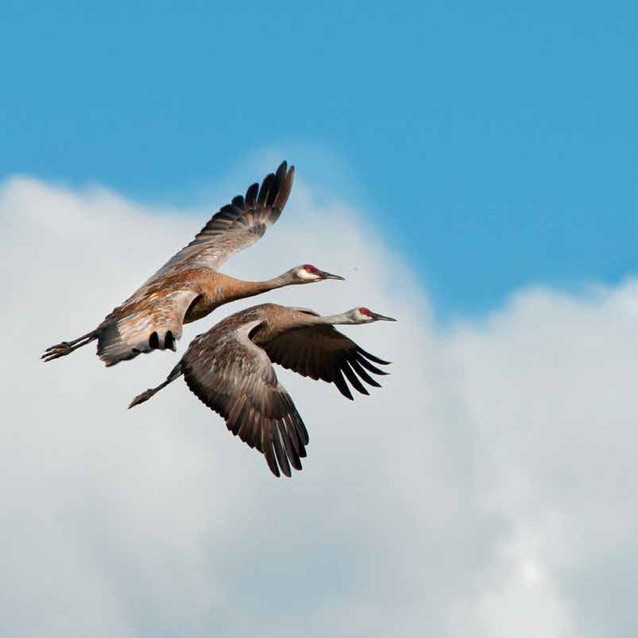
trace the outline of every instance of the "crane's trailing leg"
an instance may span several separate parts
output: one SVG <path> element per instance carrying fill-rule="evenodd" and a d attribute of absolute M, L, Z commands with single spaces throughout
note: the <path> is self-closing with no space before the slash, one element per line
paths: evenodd
<path fill-rule="evenodd" d="M 98 337 L 98 332 L 94 330 L 86 334 L 71 341 L 65 341 L 47 348 L 41 358 L 46 362 L 69 354 L 75 350 L 89 343 Z"/>
<path fill-rule="evenodd" d="M 181 361 L 171 372 L 164 382 L 154 388 L 149 389 L 135 397 L 129 405 L 129 409 L 148 400 L 158 392 L 183 374 Z"/>

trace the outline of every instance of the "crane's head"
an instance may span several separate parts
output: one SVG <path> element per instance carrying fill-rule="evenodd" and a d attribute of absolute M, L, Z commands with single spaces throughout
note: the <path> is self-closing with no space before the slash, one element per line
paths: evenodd
<path fill-rule="evenodd" d="M 365 323 L 369 323 L 382 320 L 385 321 L 396 321 L 396 319 L 376 313 L 365 307 L 357 307 L 346 313 L 352 321 L 352 323 L 358 324 Z"/>
<path fill-rule="evenodd" d="M 321 270 L 310 264 L 304 264 L 291 269 L 288 273 L 292 279 L 292 283 L 301 284 L 310 283 L 328 279 L 343 280 L 345 279 L 341 276 L 332 274 Z"/>

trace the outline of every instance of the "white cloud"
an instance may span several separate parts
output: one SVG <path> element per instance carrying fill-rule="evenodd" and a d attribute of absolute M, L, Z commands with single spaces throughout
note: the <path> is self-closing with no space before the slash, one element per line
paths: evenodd
<path fill-rule="evenodd" d="M 633 634 L 632 576 L 638 566 L 635 480 L 636 362 L 638 358 L 638 283 L 632 281 L 579 298 L 544 289 L 526 290 L 486 320 L 462 323 L 443 335 L 434 327 L 426 297 L 410 271 L 353 209 L 339 203 L 318 204 L 298 179 L 287 212 L 261 243 L 228 263 L 228 272 L 248 278 L 269 277 L 308 260 L 349 280 L 280 291 L 267 298 L 329 313 L 364 304 L 401 321 L 348 329 L 367 350 L 393 360 L 392 374 L 372 397 L 347 402 L 332 388 L 279 371 L 310 430 L 309 459 L 292 480 L 274 480 L 261 457 L 230 435 L 221 421 L 177 382 L 136 411 L 124 410 L 131 396 L 163 379 L 176 359 L 171 353 L 158 353 L 106 370 L 89 347 L 45 366 L 37 360 L 44 346 L 86 332 L 197 231 L 209 213 L 143 208 L 100 188 L 78 193 L 26 179 L 14 179 L 0 189 L 4 343 L 2 360 L 1 545 L 6 555 L 0 575 L 0 629 L 5 636 L 295 635 L 402 636 L 597 636 Z M 225 311 L 186 328 L 180 352 L 191 337 L 225 315 Z M 229 313 L 254 301 L 228 307 Z"/>

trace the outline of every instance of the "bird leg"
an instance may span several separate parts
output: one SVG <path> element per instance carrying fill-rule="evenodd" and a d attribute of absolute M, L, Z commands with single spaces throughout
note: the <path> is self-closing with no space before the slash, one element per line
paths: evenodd
<path fill-rule="evenodd" d="M 97 338 L 97 331 L 93 331 L 71 341 L 65 341 L 47 348 L 41 358 L 46 362 L 69 354 L 75 350 L 87 344 Z"/>
<path fill-rule="evenodd" d="M 154 388 L 149 389 L 136 396 L 131 402 L 128 407 L 129 409 L 146 401 L 149 399 L 162 389 L 183 374 L 180 362 L 171 372 L 165 381 Z"/>

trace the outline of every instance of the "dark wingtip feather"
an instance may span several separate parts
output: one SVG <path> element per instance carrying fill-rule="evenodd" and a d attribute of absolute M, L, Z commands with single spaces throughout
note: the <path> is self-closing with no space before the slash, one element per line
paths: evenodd
<path fill-rule="evenodd" d="M 357 352 L 361 353 L 362 354 L 369 359 L 375 362 L 376 363 L 383 365 L 387 365 L 391 364 L 391 362 L 383 360 L 368 352 L 359 346 L 357 346 Z"/>
<path fill-rule="evenodd" d="M 346 360 L 343 365 L 342 370 L 353 387 L 360 393 L 365 395 L 369 395 L 369 392 L 361 382 Z"/>
<path fill-rule="evenodd" d="M 287 166 L 287 160 L 283 160 L 279 166 L 276 171 L 276 175 L 279 181 L 283 181 L 285 174 L 286 176 Z"/>
<path fill-rule="evenodd" d="M 350 361 L 350 364 L 354 370 L 359 376 L 364 381 L 370 385 L 376 387 L 381 387 L 380 383 L 379 383 L 366 372 L 364 368 L 360 364 L 357 359 Z"/>
<path fill-rule="evenodd" d="M 337 369 L 334 375 L 334 382 L 337 387 L 342 395 L 351 400 L 354 400 L 351 392 L 349 388 L 342 375 L 341 371 Z"/>
<path fill-rule="evenodd" d="M 385 376 L 389 374 L 389 373 L 376 367 L 365 358 L 362 356 L 357 360 L 361 365 L 371 372 L 376 373 L 374 374 Z"/>
<path fill-rule="evenodd" d="M 280 473 L 279 468 L 275 459 L 275 456 L 272 441 L 267 441 L 264 447 L 264 454 L 267 463 L 271 471 L 275 476 L 280 477 Z"/>
<path fill-rule="evenodd" d="M 245 196 L 239 195 L 233 198 L 231 203 L 222 206 L 219 210 L 205 225 L 189 245 L 197 244 L 226 231 L 239 226 L 243 227 L 252 225 L 257 229 L 261 223 L 261 231 L 254 233 L 259 236 L 263 235 L 264 225 L 270 225 L 276 222 L 288 199 L 291 190 L 294 174 L 294 167 L 289 168 L 284 160 L 280 165 L 276 173 L 270 173 L 264 177 L 261 183 L 254 183 L 247 189 Z M 260 214 L 249 216 L 245 216 L 249 211 L 254 213 L 257 208 Z"/>
<path fill-rule="evenodd" d="M 256 201 L 257 195 L 259 191 L 259 183 L 254 183 L 246 190 L 245 200 L 246 204 L 250 206 L 254 205 Z"/>
<path fill-rule="evenodd" d="M 287 164 L 284 160 L 277 171 L 278 182 L 278 186 L 276 195 L 273 200 L 273 206 L 281 211 L 284 209 L 290 194 L 294 178 L 295 168 L 293 165 L 286 171 Z"/>
<path fill-rule="evenodd" d="M 299 443 L 296 436 L 294 436 L 288 428 L 286 423 L 284 420 L 283 425 L 286 431 L 282 435 L 286 453 L 292 467 L 297 470 L 301 470 L 302 466 L 298 455 Z"/>
<path fill-rule="evenodd" d="M 277 461 L 282 472 L 288 477 L 292 475 L 287 455 L 284 449 L 284 445 L 282 443 L 282 437 L 277 424 L 273 424 L 272 426 L 275 430 L 273 434 L 273 442 Z"/>
<path fill-rule="evenodd" d="M 258 194 L 257 203 L 262 206 L 266 205 L 268 197 L 274 181 L 275 181 L 275 176 L 273 173 L 269 173 L 263 180 Z"/>

